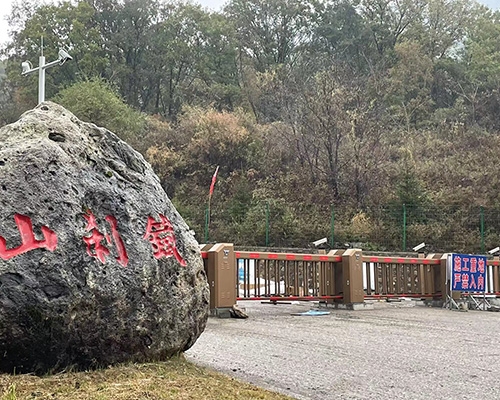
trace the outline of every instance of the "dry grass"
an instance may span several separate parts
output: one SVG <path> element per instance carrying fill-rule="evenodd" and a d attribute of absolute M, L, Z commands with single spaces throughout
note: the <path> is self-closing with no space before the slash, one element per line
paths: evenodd
<path fill-rule="evenodd" d="M 22 375 L 14 376 L 0 373 L 0 400 L 14 400 L 29 399 L 42 400 L 49 399 L 82 400 L 86 399 L 99 400 L 153 400 L 168 399 L 185 400 L 189 399 L 204 400 L 219 400 L 250 399 L 273 400 L 291 400 L 286 396 L 270 392 L 236 380 L 232 378 L 192 364 L 181 358 L 175 358 L 167 362 L 157 363 L 124 365 L 101 370 L 86 372 L 72 372 L 40 377 L 29 375 Z"/>

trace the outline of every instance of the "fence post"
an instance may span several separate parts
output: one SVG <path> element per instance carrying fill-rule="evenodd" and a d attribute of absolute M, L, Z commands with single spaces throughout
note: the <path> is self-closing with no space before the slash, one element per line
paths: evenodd
<path fill-rule="evenodd" d="M 482 205 L 480 208 L 480 220 L 481 240 L 481 254 L 484 254 L 485 252 L 485 235 L 484 230 L 485 226 L 484 219 L 484 208 Z"/>
<path fill-rule="evenodd" d="M 269 202 L 266 202 L 266 231 L 265 246 L 268 247 L 269 247 Z"/>
<path fill-rule="evenodd" d="M 334 248 L 334 232 L 335 214 L 334 206 L 332 203 L 331 218 L 331 231 L 330 244 L 330 248 Z"/>
<path fill-rule="evenodd" d="M 209 220 L 208 218 L 209 214 L 209 210 L 210 209 L 206 208 L 205 213 L 205 222 L 204 239 L 205 243 L 208 243 L 209 233 Z"/>
<path fill-rule="evenodd" d="M 403 204 L 403 231 L 402 233 L 403 237 L 402 239 L 403 247 L 402 251 L 405 252 L 406 250 L 406 231 L 407 227 L 406 226 L 407 219 L 406 206 L 407 205 Z"/>
<path fill-rule="evenodd" d="M 445 305 L 447 301 L 448 291 L 449 293 L 447 278 L 447 264 L 448 254 L 445 253 L 441 255 L 440 261 L 440 265 L 436 269 L 434 280 L 435 284 L 435 288 L 434 292 L 441 292 L 441 299 Z M 440 300 L 437 297 L 433 300 Z"/>
<path fill-rule="evenodd" d="M 362 249 L 347 249 L 342 255 L 342 270 L 343 292 L 343 303 L 345 306 L 352 307 L 357 303 L 364 303 L 363 274 L 363 264 Z"/>
<path fill-rule="evenodd" d="M 499 262 L 499 257 L 497 256 L 495 256 L 493 260 L 494 261 L 493 268 L 493 291 L 494 293 L 498 293 L 500 290 L 500 289 L 499 282 L 500 284 L 499 277 L 499 266 L 498 268 Z"/>
<path fill-rule="evenodd" d="M 225 243 L 219 243 L 212 246 L 207 253 L 208 258 L 206 266 L 206 272 L 208 281 L 210 288 L 210 311 L 212 315 L 217 315 L 221 317 L 230 317 L 229 310 L 237 301 L 237 279 L 236 262 L 233 244 Z"/>

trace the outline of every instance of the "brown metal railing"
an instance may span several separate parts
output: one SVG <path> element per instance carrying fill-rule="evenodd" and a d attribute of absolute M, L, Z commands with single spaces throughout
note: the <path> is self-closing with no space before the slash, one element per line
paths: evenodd
<path fill-rule="evenodd" d="M 268 299 L 285 297 L 289 299 L 334 298 L 341 300 L 342 296 L 338 291 L 338 284 L 336 284 L 336 268 L 339 268 L 342 256 L 330 254 L 301 254 L 235 251 L 235 255 L 239 277 L 238 281 L 239 294 L 238 299 Z"/>
<path fill-rule="evenodd" d="M 237 267 L 242 270 L 239 275 L 239 294 L 238 299 L 259 299 L 275 297 L 321 299 L 319 298 L 342 299 L 342 285 L 339 281 L 342 256 L 336 255 L 269 253 L 262 252 L 236 252 Z M 441 263 L 439 259 L 404 257 L 383 257 L 363 256 L 363 274 L 365 297 L 370 298 L 409 297 L 440 297 L 434 283 Z"/>
<path fill-rule="evenodd" d="M 226 280 L 228 268 L 212 267 L 216 272 L 212 280 L 211 291 L 225 291 L 227 296 L 230 288 L 236 288 L 234 300 L 322 300 L 346 302 L 352 302 L 353 286 L 359 287 L 359 295 L 354 301 L 363 301 L 363 299 L 374 299 L 398 297 L 427 298 L 443 298 L 448 289 L 446 285 L 446 257 L 439 255 L 429 255 L 425 258 L 415 257 L 392 257 L 364 255 L 358 250 L 362 263 L 354 267 L 351 263 L 360 258 L 353 258 L 340 249 L 326 254 L 308 254 L 235 251 L 229 264 L 233 266 L 230 273 L 235 279 Z M 485 296 L 500 296 L 500 260 L 496 257 L 487 261 Z M 202 251 L 206 271 L 210 269 L 210 254 L 213 250 Z M 219 302 L 228 300 L 222 296 Z M 228 249 L 234 248 L 230 244 Z"/>
<path fill-rule="evenodd" d="M 441 259 L 406 257 L 383 257 L 363 256 L 365 288 L 366 297 L 436 297 L 437 293 L 440 289 L 436 288 L 435 284 L 440 273 Z"/>
<path fill-rule="evenodd" d="M 496 257 L 492 260 L 487 260 L 486 281 L 486 295 L 491 295 L 500 296 L 500 260 Z"/>

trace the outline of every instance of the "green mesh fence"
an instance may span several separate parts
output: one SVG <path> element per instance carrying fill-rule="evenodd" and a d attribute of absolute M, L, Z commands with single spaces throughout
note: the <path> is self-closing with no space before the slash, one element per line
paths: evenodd
<path fill-rule="evenodd" d="M 314 248 L 312 242 L 326 237 L 324 248 L 335 248 L 356 247 L 368 251 L 393 252 L 411 252 L 413 248 L 421 243 L 425 243 L 424 252 L 431 253 L 455 252 L 481 254 L 500 245 L 500 209 L 496 209 L 473 206 L 468 207 L 447 205 L 442 207 L 436 206 L 394 205 L 352 212 L 352 209 L 333 208 L 315 209 L 311 211 L 290 209 L 287 213 L 278 212 L 275 206 L 266 204 L 259 212 L 253 224 L 242 227 L 240 236 L 235 235 L 232 231 L 218 239 L 214 233 L 214 240 L 225 241 L 229 240 L 241 246 L 261 246 L 279 248 Z"/>
<path fill-rule="evenodd" d="M 367 250 L 388 251 L 410 251 L 420 243 L 426 243 L 425 252 L 449 252 L 482 253 L 500 245 L 500 211 L 478 207 L 439 207 L 391 206 L 364 212 L 362 222 L 357 222 L 356 216 L 344 222 L 344 226 L 335 227 L 339 234 L 338 241 L 350 243 Z"/>

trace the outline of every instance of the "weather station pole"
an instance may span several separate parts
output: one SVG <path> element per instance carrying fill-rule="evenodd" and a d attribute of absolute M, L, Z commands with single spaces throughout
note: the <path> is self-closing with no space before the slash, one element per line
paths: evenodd
<path fill-rule="evenodd" d="M 43 54 L 43 36 L 41 39 L 41 54 L 39 58 L 39 77 L 38 98 L 38 102 L 39 104 L 45 100 L 45 58 Z"/>
<path fill-rule="evenodd" d="M 58 59 L 49 63 L 45 64 L 45 58 L 43 54 L 43 36 L 41 39 L 41 53 L 39 57 L 39 67 L 33 68 L 30 62 L 26 61 L 22 63 L 22 71 L 21 75 L 26 75 L 34 73 L 38 71 L 39 78 L 38 87 L 38 104 L 42 103 L 45 99 L 45 70 L 55 65 L 60 65 L 64 64 L 68 60 L 72 60 L 72 58 L 67 52 L 62 49 L 59 50 L 58 55 Z"/>

